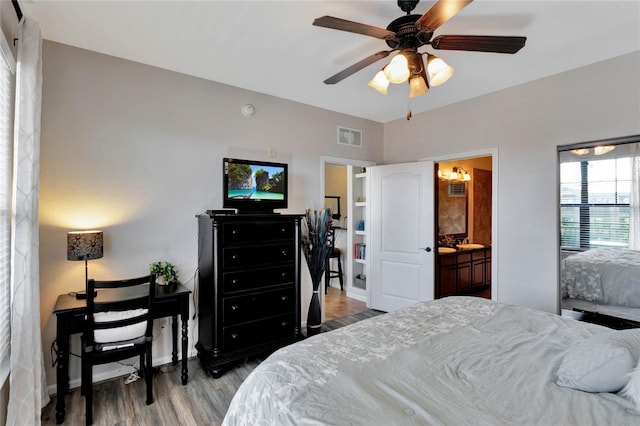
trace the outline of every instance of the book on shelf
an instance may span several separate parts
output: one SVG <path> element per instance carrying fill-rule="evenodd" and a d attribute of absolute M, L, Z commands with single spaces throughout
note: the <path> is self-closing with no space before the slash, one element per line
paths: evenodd
<path fill-rule="evenodd" d="M 366 259 L 366 244 L 364 243 L 357 243 L 355 244 L 354 245 L 354 258 L 357 259 L 362 259 L 362 260 Z"/>

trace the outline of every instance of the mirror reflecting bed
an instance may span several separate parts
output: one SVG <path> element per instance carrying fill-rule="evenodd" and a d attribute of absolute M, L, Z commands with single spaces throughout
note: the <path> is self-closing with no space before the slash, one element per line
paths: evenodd
<path fill-rule="evenodd" d="M 561 236 L 560 259 L 560 285 L 563 310 L 579 312 L 609 318 L 617 318 L 630 321 L 629 326 L 640 327 L 640 135 L 630 137 L 599 141 L 559 148 L 560 186 L 560 230 Z"/>

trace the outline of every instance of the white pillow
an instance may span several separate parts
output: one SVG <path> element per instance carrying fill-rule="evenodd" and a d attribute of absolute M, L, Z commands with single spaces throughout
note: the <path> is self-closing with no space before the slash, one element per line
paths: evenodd
<path fill-rule="evenodd" d="M 593 336 L 569 348 L 565 354 L 558 370 L 556 384 L 560 386 L 572 388 L 588 392 L 616 392 L 622 389 L 629 381 L 629 375 L 632 371 L 640 354 L 640 329 L 612 331 Z"/>
<path fill-rule="evenodd" d="M 640 411 L 640 357 L 638 363 L 634 370 L 629 375 L 630 379 L 620 393 L 620 395 L 626 398 L 635 404 L 636 409 Z"/>
<path fill-rule="evenodd" d="M 94 330 L 94 338 L 96 343 L 107 343 L 133 339 L 144 335 L 146 330 L 146 321 L 135 323 L 130 325 L 112 329 L 98 330 Z M 125 319 L 141 315 L 147 312 L 147 309 L 134 309 L 136 310 L 102 312 L 94 314 L 94 321 L 97 323 Z"/>

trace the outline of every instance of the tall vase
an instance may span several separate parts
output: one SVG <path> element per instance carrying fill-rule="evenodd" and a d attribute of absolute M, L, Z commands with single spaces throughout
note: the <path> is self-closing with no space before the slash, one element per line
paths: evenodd
<path fill-rule="evenodd" d="M 303 221 L 302 248 L 308 266 L 312 284 L 313 292 L 309 307 L 307 319 L 307 337 L 320 333 L 321 329 L 321 312 L 319 299 L 318 295 L 321 281 L 326 267 L 329 254 L 332 249 L 332 242 L 329 237 L 330 223 L 330 209 L 326 208 L 318 211 L 306 210 L 305 220 Z"/>
<path fill-rule="evenodd" d="M 320 333 L 321 329 L 321 311 L 318 293 L 319 286 L 320 282 L 313 282 L 313 292 L 309 307 L 307 319 L 307 337 Z"/>

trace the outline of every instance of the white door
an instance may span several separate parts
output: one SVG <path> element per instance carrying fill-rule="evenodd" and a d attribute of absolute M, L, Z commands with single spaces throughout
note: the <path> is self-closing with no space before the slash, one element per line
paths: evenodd
<path fill-rule="evenodd" d="M 368 280 L 369 285 L 368 304 L 370 308 L 386 311 L 393 311 L 412 304 L 418 301 L 432 300 L 434 296 L 434 253 L 433 249 L 434 237 L 434 164 L 431 160 L 413 163 L 376 166 L 368 168 L 368 238 L 367 247 L 369 267 Z"/>

